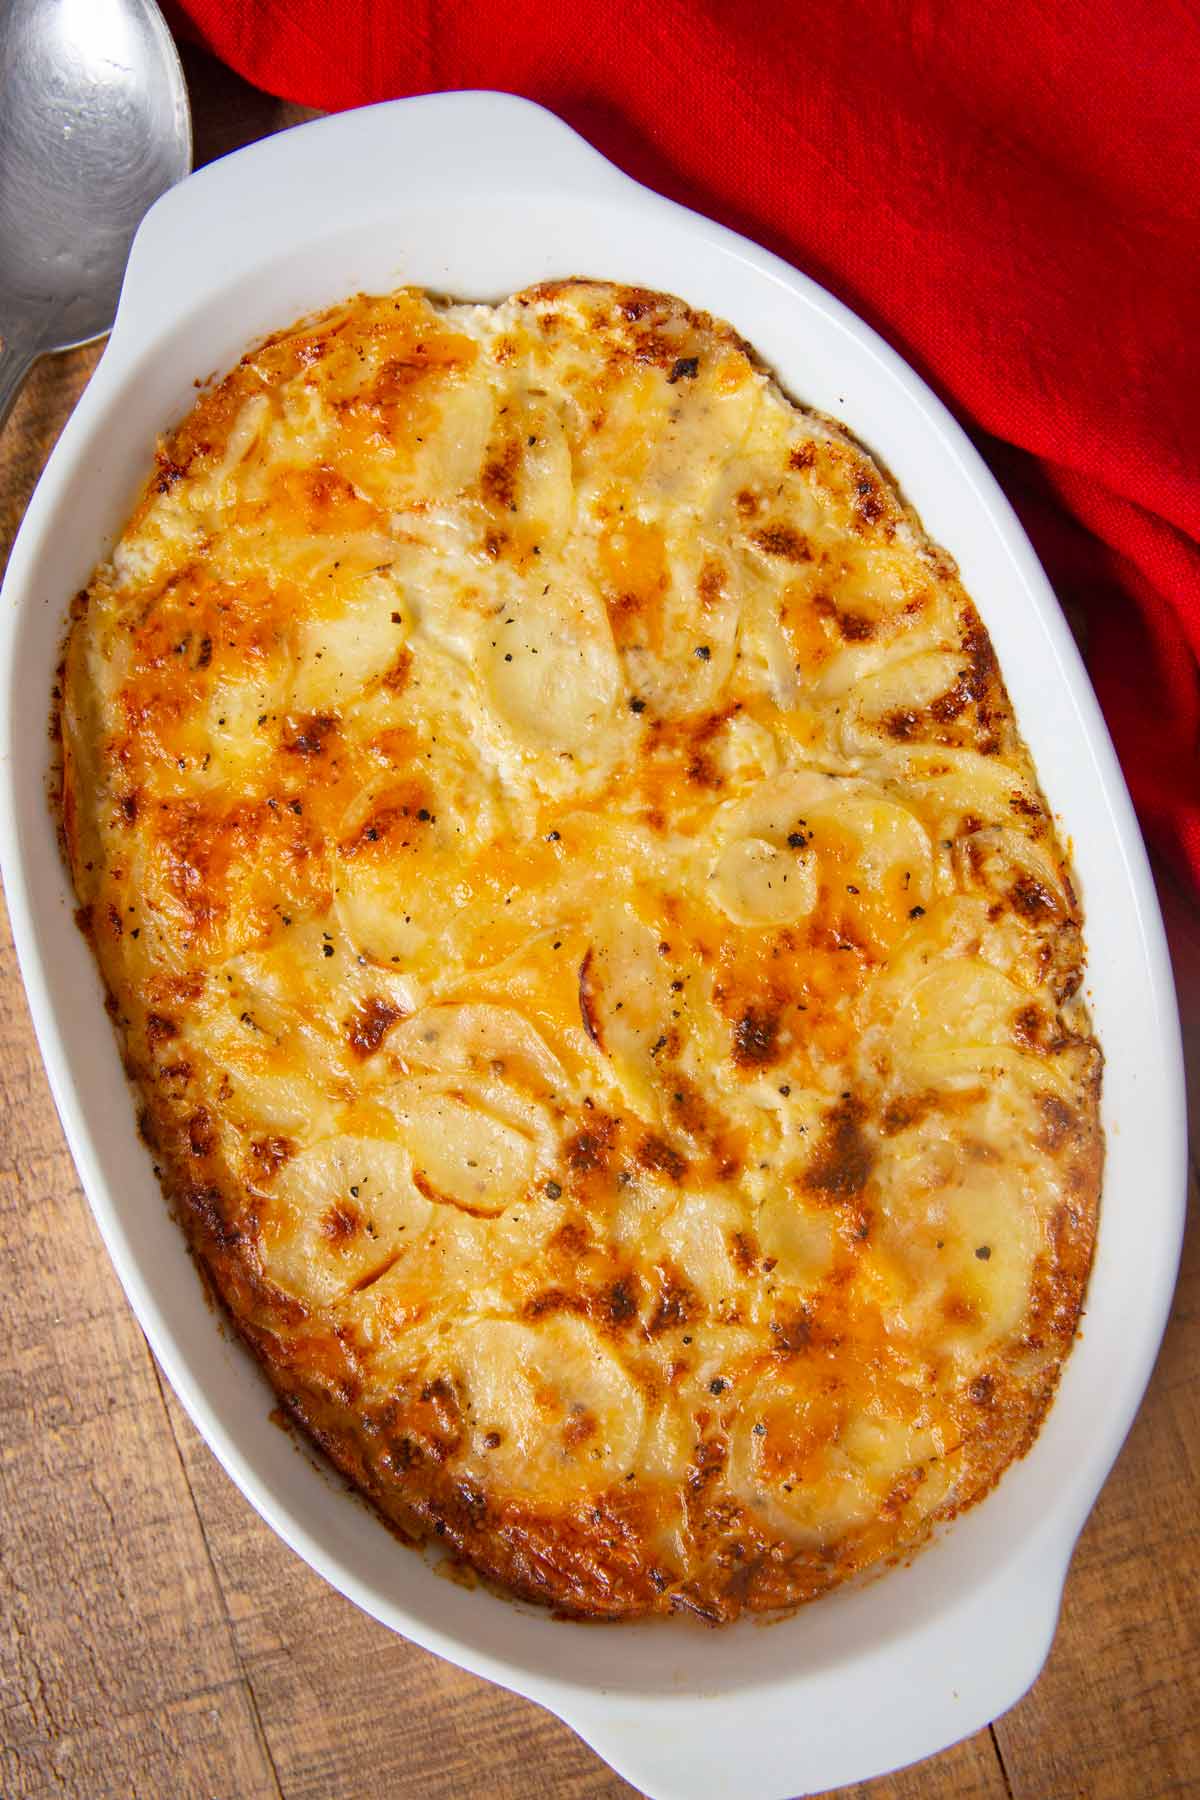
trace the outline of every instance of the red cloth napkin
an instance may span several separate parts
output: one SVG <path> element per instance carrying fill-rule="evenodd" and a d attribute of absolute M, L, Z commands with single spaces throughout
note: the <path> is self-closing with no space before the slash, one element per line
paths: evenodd
<path fill-rule="evenodd" d="M 724 0 L 299 0 L 177 0 L 175 21 L 251 82 L 287 99 L 331 110 L 426 90 L 489 86 L 544 102 L 634 176 L 775 248 L 874 323 L 950 402 L 1001 476 L 1084 643 L 1090 670 L 1148 835 L 1195 891 L 1200 889 L 1200 375 L 1200 15 L 1188 0 L 1094 0 L 1087 6 L 1044 0 Z"/>

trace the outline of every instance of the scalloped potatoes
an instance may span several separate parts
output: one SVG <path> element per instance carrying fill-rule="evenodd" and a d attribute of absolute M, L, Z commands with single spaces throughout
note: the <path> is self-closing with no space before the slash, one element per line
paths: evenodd
<path fill-rule="evenodd" d="M 920 1542 L 934 1525 L 979 1498 L 1034 1438 L 1074 1331 L 1091 1258 L 1100 1178 L 1099 1057 L 1081 1001 L 1080 910 L 986 635 L 950 561 L 842 429 L 789 403 L 729 329 L 661 294 L 563 282 L 491 307 L 441 304 L 416 291 L 351 301 L 254 349 L 166 441 L 135 515 L 75 608 L 61 690 L 62 825 L 71 871 L 167 1192 L 226 1305 L 294 1414 L 403 1535 L 441 1540 L 508 1589 L 585 1617 L 689 1610 L 714 1620 L 797 1602 Z"/>

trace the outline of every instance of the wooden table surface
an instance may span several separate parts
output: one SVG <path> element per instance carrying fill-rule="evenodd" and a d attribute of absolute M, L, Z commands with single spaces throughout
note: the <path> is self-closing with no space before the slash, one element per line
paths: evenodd
<path fill-rule="evenodd" d="M 0 1270 L 5 1318 L 0 1333 L 0 1795 L 242 1800 L 440 1800 L 485 1794 L 493 1800 L 612 1800 L 635 1792 L 551 1716 L 404 1643 L 332 1591 L 276 1539 L 236 1491 L 194 1431 L 158 1371 L 104 1254 L 62 1138 L 35 1045 L 5 919 L 0 924 Z M 1194 1215 L 1172 1319 L 1146 1402 L 1074 1556 L 1055 1647 L 1033 1691 L 989 1729 L 914 1769 L 842 1792 L 865 1800 L 1145 1800 L 1200 1791 L 1200 1256 Z M 97 360 L 87 349 L 38 366 L 0 444 L 0 567 L 45 458 Z M 306 116 L 256 94 L 198 52 L 187 56 L 200 162 Z M 1200 1022 L 1200 922 L 1172 897 L 1173 944 L 1189 1028 Z M 1200 1079 L 1194 1028 L 1191 1067 Z"/>

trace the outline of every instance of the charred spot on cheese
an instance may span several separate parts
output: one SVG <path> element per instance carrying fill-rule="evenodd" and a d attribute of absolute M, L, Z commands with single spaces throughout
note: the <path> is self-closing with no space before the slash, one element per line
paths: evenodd
<path fill-rule="evenodd" d="M 648 1133 L 640 1141 L 636 1150 L 637 1161 L 645 1169 L 665 1175 L 671 1182 L 678 1184 L 683 1180 L 688 1168 L 688 1161 L 677 1149 L 655 1133 Z"/>
<path fill-rule="evenodd" d="M 802 1306 L 796 1310 L 780 1318 L 772 1319 L 769 1329 L 772 1335 L 773 1353 L 781 1360 L 786 1360 L 802 1354 L 809 1348 L 813 1336 L 812 1319 L 806 1307 Z"/>
<path fill-rule="evenodd" d="M 314 715 L 306 718 L 290 721 L 285 729 L 284 740 L 284 750 L 301 757 L 318 757 L 325 753 L 327 741 L 337 728 L 337 719 L 327 715 Z"/>
<path fill-rule="evenodd" d="M 604 1048 L 597 1012 L 595 990 L 592 977 L 594 949 L 589 947 L 580 965 L 578 977 L 579 1008 L 584 1027 L 589 1037 L 600 1049 Z"/>
<path fill-rule="evenodd" d="M 761 1258 L 760 1248 L 750 1231 L 744 1230 L 735 1230 L 730 1234 L 729 1247 L 731 1257 L 740 1273 L 745 1276 L 752 1275 L 760 1264 Z"/>
<path fill-rule="evenodd" d="M 179 1033 L 178 1025 L 173 1019 L 154 1012 L 147 1014 L 145 1029 L 147 1043 L 153 1049 L 177 1037 Z"/>
<path fill-rule="evenodd" d="M 270 1180 L 294 1153 L 295 1146 L 291 1140 L 281 1135 L 274 1134 L 252 1140 L 250 1146 L 250 1156 L 257 1172 L 261 1178 Z"/>
<path fill-rule="evenodd" d="M 864 468 L 855 478 L 855 508 L 858 518 L 867 526 L 876 525 L 889 511 L 888 499 L 873 471 Z"/>
<path fill-rule="evenodd" d="M 349 1045 L 356 1056 L 363 1058 L 373 1055 L 379 1048 L 388 1031 L 405 1015 L 401 1009 L 378 995 L 373 995 L 366 998 L 346 1020 L 346 1032 Z"/>
<path fill-rule="evenodd" d="M 358 1209 L 352 1202 L 339 1200 L 332 1203 L 321 1218 L 320 1227 L 323 1237 L 335 1243 L 343 1243 L 355 1238 L 362 1228 L 362 1219 Z"/>
<path fill-rule="evenodd" d="M 538 1320 L 552 1313 L 567 1312 L 583 1313 L 588 1309 L 585 1296 L 579 1292 L 559 1287 L 544 1290 L 529 1299 L 524 1305 L 523 1315 L 526 1319 Z"/>
<path fill-rule="evenodd" d="M 189 1147 L 192 1155 L 199 1158 L 210 1155 L 216 1143 L 216 1134 L 213 1119 L 207 1107 L 202 1106 L 189 1118 L 187 1127 Z"/>
<path fill-rule="evenodd" d="M 598 1310 L 605 1319 L 614 1326 L 625 1326 L 636 1318 L 639 1310 L 636 1278 L 630 1275 L 620 1277 L 604 1290 L 598 1298 Z"/>
<path fill-rule="evenodd" d="M 617 1120 L 597 1115 L 588 1124 L 586 1128 L 576 1132 L 566 1140 L 564 1147 L 568 1165 L 573 1172 L 585 1175 L 608 1169 L 618 1130 Z"/>
<path fill-rule="evenodd" d="M 744 1069 L 768 1065 L 776 1061 L 780 1055 L 779 1036 L 781 1022 L 778 1012 L 750 1006 L 734 1024 L 732 1053 L 735 1064 Z"/>
<path fill-rule="evenodd" d="M 481 491 L 485 500 L 500 511 L 516 512 L 516 479 L 522 452 L 521 442 L 517 435 L 510 433 L 499 445 L 494 447 L 484 466 L 480 480 Z"/>
<path fill-rule="evenodd" d="M 939 723 L 946 723 L 957 718 L 969 704 L 982 702 L 996 676 L 996 659 L 987 633 L 973 613 L 967 617 L 962 646 L 967 663 L 953 686 L 947 692 L 931 702 L 929 709 L 932 718 Z"/>
<path fill-rule="evenodd" d="M 1061 904 L 1049 886 L 1028 874 L 1021 874 L 1009 890 L 1009 897 L 1015 909 L 1025 918 L 1032 921 L 1055 916 L 1061 911 Z"/>
<path fill-rule="evenodd" d="M 433 798 L 432 790 L 422 778 L 417 778 L 392 791 L 374 805 L 360 825 L 339 844 L 341 855 L 350 858 L 360 856 L 382 858 L 400 848 L 409 849 L 422 828 L 433 822 L 434 816 L 426 802 Z"/>
<path fill-rule="evenodd" d="M 694 356 L 676 358 L 667 379 L 671 385 L 682 379 L 695 379 L 699 371 L 699 359 Z"/>
<path fill-rule="evenodd" d="M 863 1191 L 871 1174 L 876 1154 L 862 1127 L 867 1114 L 863 1102 L 845 1094 L 826 1114 L 815 1157 L 804 1171 L 803 1184 L 806 1189 L 836 1199 L 855 1197 Z"/>
<path fill-rule="evenodd" d="M 652 291 L 562 279 L 491 307 L 408 291 L 352 298 L 261 343 L 147 454 L 147 484 L 112 553 L 74 601 L 53 697 L 59 831 L 154 1165 L 205 1274 L 289 1411 L 407 1541 L 430 1537 L 507 1590 L 582 1618 L 691 1613 L 712 1623 L 795 1604 L 916 1548 L 942 1522 L 983 1496 L 1035 1437 L 1079 1317 L 1094 1242 L 1100 1175 L 1099 1058 L 1083 999 L 1079 903 L 989 641 L 950 556 L 927 539 L 885 472 L 838 423 L 791 402 L 732 328 Z"/>
<path fill-rule="evenodd" d="M 1055 1094 L 1046 1093 L 1039 1096 L 1038 1102 L 1044 1123 L 1042 1141 L 1046 1149 L 1052 1154 L 1056 1152 L 1079 1133 L 1080 1121 L 1074 1110 Z"/>
<path fill-rule="evenodd" d="M 807 539 L 791 526 L 784 524 L 774 524 L 755 531 L 751 534 L 751 542 L 767 556 L 798 564 L 812 561 L 812 551 Z"/>
<path fill-rule="evenodd" d="M 877 622 L 860 613 L 840 609 L 828 594 L 819 593 L 814 597 L 813 606 L 818 615 L 829 620 L 846 642 L 859 643 L 869 641 L 877 634 Z"/>
<path fill-rule="evenodd" d="M 405 647 L 400 650 L 392 663 L 381 678 L 384 687 L 395 695 L 402 693 L 410 677 L 413 659 L 411 651 Z"/>
<path fill-rule="evenodd" d="M 702 1315 L 702 1304 L 696 1292 L 675 1272 L 661 1269 L 656 1271 L 657 1282 L 654 1306 L 646 1327 L 652 1338 L 667 1331 L 681 1329 Z"/>
<path fill-rule="evenodd" d="M 902 1094 L 888 1102 L 880 1116 L 879 1127 L 883 1135 L 890 1137 L 907 1130 L 920 1122 L 937 1103 L 935 1096 Z"/>

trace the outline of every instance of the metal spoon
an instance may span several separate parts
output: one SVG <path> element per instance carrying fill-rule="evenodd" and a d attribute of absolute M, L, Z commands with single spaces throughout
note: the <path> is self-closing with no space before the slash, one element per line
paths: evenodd
<path fill-rule="evenodd" d="M 67 349 L 104 335 L 112 327 L 130 246 L 139 222 L 156 198 L 190 171 L 190 117 L 184 76 L 172 38 L 153 0 L 0 0 L 0 374 L 0 429 L 34 360 L 44 353 Z"/>

